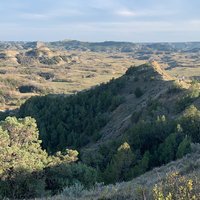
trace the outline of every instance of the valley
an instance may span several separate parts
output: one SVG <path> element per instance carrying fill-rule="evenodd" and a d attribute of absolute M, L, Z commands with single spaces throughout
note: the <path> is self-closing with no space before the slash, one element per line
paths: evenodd
<path fill-rule="evenodd" d="M 178 79 L 195 80 L 199 81 L 200 43 L 169 43 L 141 44 L 118 42 L 91 43 L 75 41 L 62 41 L 58 42 L 51 42 L 47 43 L 41 42 L 0 42 L 0 82 L 1 88 L 0 110 L 14 109 L 18 108 L 24 101 L 34 95 L 57 94 L 62 94 L 66 95 L 75 93 L 87 89 L 104 82 L 108 82 L 110 79 L 120 77 L 130 66 L 139 65 L 148 62 L 157 61 L 162 68 L 166 70 L 168 74 Z"/>

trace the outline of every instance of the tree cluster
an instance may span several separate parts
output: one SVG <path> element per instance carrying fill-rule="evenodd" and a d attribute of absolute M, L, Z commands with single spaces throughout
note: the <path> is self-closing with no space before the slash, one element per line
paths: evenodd
<path fill-rule="evenodd" d="M 4 121 L 0 121 L 0 198 L 2 199 L 8 197 L 12 199 L 21 198 L 30 198 L 51 194 L 62 191 L 63 187 L 69 186 L 77 182 L 82 184 L 87 187 L 96 182 L 96 172 L 95 170 L 80 163 L 76 163 L 78 157 L 78 152 L 74 150 L 67 150 L 63 153 L 59 152 L 53 156 L 48 156 L 45 150 L 42 150 L 41 146 L 41 142 L 38 138 L 38 131 L 35 120 L 29 117 L 22 119 L 18 119 L 14 117 L 9 117 Z"/>
<path fill-rule="evenodd" d="M 40 132 L 40 137 L 42 141 L 42 145 L 48 152 L 53 153 L 59 150 L 65 149 L 66 147 L 79 148 L 84 146 L 89 143 L 97 141 L 101 136 L 99 132 L 102 127 L 108 122 L 109 118 L 109 114 L 118 106 L 123 102 L 123 97 L 117 94 L 121 88 L 122 89 L 124 81 L 123 82 L 120 78 L 117 82 L 111 80 L 109 84 L 103 84 L 96 88 L 92 90 L 82 92 L 75 95 L 66 96 L 55 96 L 51 95 L 40 97 L 33 97 L 26 102 L 20 109 L 19 114 L 20 117 L 30 116 L 36 119 L 37 121 Z"/>

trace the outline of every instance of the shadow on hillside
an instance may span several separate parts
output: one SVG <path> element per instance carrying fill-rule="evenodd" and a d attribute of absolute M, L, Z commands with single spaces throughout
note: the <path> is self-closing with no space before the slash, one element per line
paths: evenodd
<path fill-rule="evenodd" d="M 7 169 L 5 173 L 1 174 L 0 187 L 0 199 L 6 198 L 15 199 L 28 199 L 38 197 L 42 197 L 54 195 L 61 192 L 65 188 L 77 183 L 81 184 L 87 188 L 95 184 L 96 180 L 96 175 L 94 171 L 90 168 L 80 163 L 63 163 L 54 166 L 48 167 L 44 169 L 39 171 L 35 171 L 31 172 L 25 169 L 19 169 L 14 171 L 12 168 Z"/>

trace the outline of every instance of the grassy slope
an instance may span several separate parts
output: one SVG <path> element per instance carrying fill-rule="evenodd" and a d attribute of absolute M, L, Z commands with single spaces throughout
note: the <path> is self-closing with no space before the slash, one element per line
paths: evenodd
<path fill-rule="evenodd" d="M 194 180 L 197 178 L 200 178 L 200 144 L 196 144 L 192 146 L 192 153 L 187 155 L 183 158 L 176 161 L 171 162 L 164 166 L 158 168 L 154 168 L 153 170 L 146 173 L 128 182 L 117 183 L 116 185 L 101 186 L 100 184 L 93 189 L 89 190 L 84 190 L 80 187 L 67 188 L 61 195 L 56 196 L 47 199 L 52 200 L 126 200 L 133 200 L 144 199 L 144 195 L 147 200 L 152 200 L 152 190 L 153 186 L 163 180 L 167 175 L 172 173 L 177 172 L 181 174 Z M 200 183 L 197 183 L 196 187 L 200 189 Z"/>

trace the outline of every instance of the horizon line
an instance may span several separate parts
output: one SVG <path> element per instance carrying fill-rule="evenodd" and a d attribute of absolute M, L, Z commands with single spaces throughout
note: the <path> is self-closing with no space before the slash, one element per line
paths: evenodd
<path fill-rule="evenodd" d="M 140 41 L 142 42 L 123 40 L 109 40 L 93 41 L 89 41 L 74 39 L 65 39 L 61 40 L 47 40 L 49 41 L 41 40 L 0 40 L 0 42 L 26 42 L 24 43 L 33 42 L 41 42 L 46 43 L 63 42 L 67 42 L 74 41 L 86 43 L 103 43 L 110 42 L 121 43 L 125 43 L 142 44 L 147 44 L 170 43 L 200 43 L 200 39 L 199 41 L 195 40 L 185 41 Z"/>

